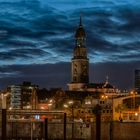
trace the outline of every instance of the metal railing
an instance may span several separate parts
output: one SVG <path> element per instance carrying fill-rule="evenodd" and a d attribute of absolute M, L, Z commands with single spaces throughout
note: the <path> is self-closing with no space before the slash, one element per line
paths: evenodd
<path fill-rule="evenodd" d="M 134 122 L 112 122 L 114 121 L 108 122 L 103 122 L 100 120 L 98 122 L 69 122 L 64 112 L 54 113 L 53 115 L 60 115 L 61 119 L 62 120 L 58 119 L 51 120 L 48 118 L 42 119 L 44 120 L 26 119 L 9 119 L 10 114 L 11 115 L 15 115 L 14 113 L 16 112 L 18 116 L 23 115 L 24 111 L 23 110 L 19 113 L 16 109 L 16 111 L 10 111 L 4 112 L 7 110 L 1 110 L 0 115 L 0 140 L 67 140 L 73 140 L 72 137 L 72 126 L 74 130 L 74 139 L 77 140 L 114 140 L 129 139 L 130 137 L 134 140 L 138 140 L 140 136 L 140 134 L 138 130 L 140 129 L 140 123 Z M 39 112 L 37 112 L 33 111 L 29 113 L 30 112 L 26 110 L 24 115 L 29 115 L 33 116 L 34 114 L 35 113 L 39 114 Z M 50 112 L 43 111 L 42 110 L 41 115 L 45 113 L 49 114 L 49 113 Z M 96 112 L 99 113 L 97 117 L 99 117 L 98 119 L 100 119 L 100 114 L 100 112 Z M 52 111 L 50 113 L 52 115 Z"/>

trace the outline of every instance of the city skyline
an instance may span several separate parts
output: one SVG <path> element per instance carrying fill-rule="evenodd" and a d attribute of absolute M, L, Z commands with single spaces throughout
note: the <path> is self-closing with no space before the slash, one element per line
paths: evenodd
<path fill-rule="evenodd" d="M 90 82 L 104 82 L 107 75 L 111 83 L 119 88 L 124 89 L 124 88 L 128 89 L 133 88 L 134 80 L 134 70 L 139 68 L 140 62 L 139 63 L 140 52 L 139 43 L 140 29 L 139 25 L 140 21 L 139 16 L 140 18 L 140 2 L 131 0 L 90 0 L 87 2 L 86 0 L 73 2 L 70 0 L 66 1 L 62 0 L 58 2 L 57 0 L 49 0 L 47 3 L 43 0 L 33 0 L 27 1 L 19 0 L 14 2 L 11 0 L 7 0 L 4 2 L 1 0 L 0 9 L 1 9 L 0 18 L 0 81 L 0 88 L 4 88 L 10 84 L 19 84 L 23 81 L 30 81 L 42 87 L 65 87 L 71 80 L 71 68 L 70 64 L 75 43 L 74 35 L 79 23 L 79 17 L 82 12 L 83 24 L 86 31 L 86 46 L 88 50 L 88 54 L 90 61 Z"/>

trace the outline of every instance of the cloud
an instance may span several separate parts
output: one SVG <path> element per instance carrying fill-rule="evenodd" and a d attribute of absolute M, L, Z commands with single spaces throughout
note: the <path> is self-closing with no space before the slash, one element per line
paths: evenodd
<path fill-rule="evenodd" d="M 46 64 L 18 65 L 12 65 L 0 67 L 0 88 L 4 88 L 8 85 L 16 84 L 20 84 L 24 81 L 30 81 L 35 84 L 38 84 L 40 88 L 47 87 L 45 88 L 61 87 L 65 89 L 67 89 L 67 84 L 71 82 L 71 64 L 69 63 L 59 63 L 55 64 Z M 134 71 L 135 69 L 139 69 L 140 63 L 140 62 L 118 63 L 120 62 L 113 63 L 109 62 L 111 63 L 99 63 L 95 64 L 91 63 L 90 66 L 90 82 L 103 82 L 106 80 L 106 76 L 110 77 L 109 78 L 109 82 L 114 86 L 120 89 L 132 89 L 134 86 Z"/>
<path fill-rule="evenodd" d="M 61 87 L 66 88 L 68 82 L 69 84 L 70 80 L 70 63 L 59 63 L 55 64 L 43 64 L 21 65 L 12 65 L 0 67 L 0 82 L 1 88 L 5 87 L 8 85 L 17 84 L 21 84 L 23 80 L 24 81 L 30 81 L 34 83 L 39 85 L 41 87 L 49 87 L 47 88 L 56 87 Z M 18 74 L 18 79 L 17 76 L 13 74 L 16 72 Z M 10 74 L 7 76 L 5 76 L 5 74 Z"/>
<path fill-rule="evenodd" d="M 48 0 L 46 4 L 44 0 L 20 1 L 12 1 L 8 0 L 6 1 L 0 1 L 0 65 L 3 66 L 0 72 L 4 72 L 0 74 L 2 82 L 1 84 L 5 83 L 10 84 L 16 82 L 17 83 L 23 80 L 30 80 L 34 82 L 37 80 L 42 86 L 51 85 L 65 85 L 65 83 L 69 82 L 69 74 L 70 70 L 66 71 L 67 63 L 70 62 L 73 54 L 73 49 L 75 46 L 75 40 L 74 35 L 79 23 L 79 16 L 82 12 L 83 18 L 83 25 L 86 31 L 87 38 L 86 43 L 90 60 L 90 63 L 94 63 L 98 71 L 103 68 L 104 69 L 105 64 L 109 65 L 105 72 L 109 73 L 109 70 L 114 72 L 114 64 L 116 68 L 121 67 L 122 73 L 128 70 L 123 67 L 130 68 L 128 67 L 133 65 L 132 69 L 138 66 L 138 63 L 140 55 L 139 42 L 140 44 L 140 11 L 139 1 L 127 0 L 94 0 L 85 0 L 76 2 L 71 0 L 59 2 L 55 0 Z M 95 79 L 101 79 L 106 75 L 104 71 L 100 71 L 103 73 L 98 74 L 96 71 Z M 16 74 L 20 76 L 20 79 L 16 79 Z M 130 81 L 125 87 L 130 87 Z M 59 72 L 55 71 L 59 66 Z M 55 82 L 55 76 L 59 78 Z M 133 74 L 130 71 L 126 74 Z M 60 79 L 64 76 L 67 79 Z M 113 78 L 116 75 L 111 74 Z M 61 64 L 66 63 L 66 66 Z M 3 74 L 7 77 L 2 77 Z M 124 85 L 126 84 L 122 83 L 120 84 Z M 10 83 L 8 82 L 10 78 Z M 10 77 L 9 79 L 11 73 L 11 80 Z"/>
<path fill-rule="evenodd" d="M 70 1 L 71 9 L 73 5 L 73 10 L 68 10 L 66 15 L 63 8 L 66 3 L 64 1 L 59 4 L 62 9 L 61 11 L 55 4 L 52 9 L 52 3 L 46 4 L 43 6 L 41 5 L 43 1 L 26 2 L 2 3 L 0 7 L 1 7 L 1 14 L 0 21 L 1 25 L 0 29 L 0 33 L 1 59 L 5 61 L 1 64 L 5 63 L 10 64 L 7 60 L 11 59 L 14 65 L 22 62 L 18 60 L 23 60 L 25 65 L 25 58 L 27 64 L 35 63 L 32 59 L 36 58 L 37 59 L 36 63 L 45 63 L 49 61 L 52 63 L 61 62 L 69 62 L 72 54 L 73 49 L 75 45 L 74 34 L 79 22 L 79 17 L 81 10 L 83 14 L 83 23 L 86 30 L 87 38 L 87 47 L 90 53 L 91 61 L 96 63 L 101 62 L 109 62 L 110 60 L 115 62 L 116 58 L 119 61 L 127 61 L 127 57 L 130 51 L 134 49 L 135 51 L 138 50 L 139 38 L 140 34 L 139 33 L 140 28 L 139 25 L 139 16 L 140 14 L 139 9 L 140 7 L 134 4 L 132 5 L 125 5 L 119 1 L 112 2 L 110 1 L 99 1 L 95 3 L 91 2 L 93 1 L 88 2 L 84 1 L 80 2 L 87 5 L 81 7 L 75 8 L 74 2 Z M 126 59 L 120 59 L 119 53 L 123 54 Z M 129 56 L 128 60 L 135 61 L 137 60 L 137 53 L 136 58 L 131 60 Z M 77 4 L 80 4 L 78 1 Z M 135 56 L 133 53 L 133 57 Z"/>

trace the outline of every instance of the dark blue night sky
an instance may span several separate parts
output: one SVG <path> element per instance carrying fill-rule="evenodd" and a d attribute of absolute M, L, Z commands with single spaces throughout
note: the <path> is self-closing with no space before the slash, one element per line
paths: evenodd
<path fill-rule="evenodd" d="M 22 81 L 30 81 L 42 87 L 65 87 L 70 81 L 70 63 L 72 56 L 73 49 L 75 44 L 74 35 L 76 29 L 78 26 L 80 13 L 83 17 L 83 24 L 87 34 L 87 46 L 91 65 L 90 66 L 90 76 L 91 82 L 103 82 L 106 76 L 109 75 L 109 81 L 114 85 L 120 88 L 125 89 L 133 88 L 134 70 L 135 69 L 139 68 L 140 62 L 140 0 L 0 0 L 0 89 L 4 88 L 8 85 L 22 83 Z"/>

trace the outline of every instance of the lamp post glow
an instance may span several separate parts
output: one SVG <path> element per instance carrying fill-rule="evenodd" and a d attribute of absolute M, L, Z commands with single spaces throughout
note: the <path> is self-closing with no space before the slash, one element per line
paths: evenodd
<path fill-rule="evenodd" d="M 108 96 L 107 95 L 103 95 L 102 94 L 101 99 L 108 99 Z"/>
<path fill-rule="evenodd" d="M 130 95 L 132 95 L 133 99 L 132 98 L 133 103 L 131 107 L 131 108 L 135 109 L 135 105 L 136 101 L 135 102 L 136 99 L 135 98 L 137 94 L 137 92 L 133 91 L 132 92 L 131 90 Z"/>
<path fill-rule="evenodd" d="M 74 139 L 74 105 L 73 107 L 74 102 L 71 100 L 72 101 L 68 101 L 68 104 L 64 104 L 65 109 L 66 108 L 70 108 L 71 109 L 72 123 L 72 139 Z"/>
<path fill-rule="evenodd" d="M 48 106 L 48 110 L 50 110 L 52 105 L 52 103 L 49 103 Z"/>
<path fill-rule="evenodd" d="M 136 111 L 135 116 L 138 116 L 138 113 Z"/>
<path fill-rule="evenodd" d="M 2 105 L 1 103 L 2 109 L 6 109 L 6 104 L 7 100 L 6 102 L 7 94 L 3 94 L 2 92 L 1 97 L 1 101 Z"/>
<path fill-rule="evenodd" d="M 50 99 L 49 101 L 48 99 L 48 109 L 50 112 L 50 110 L 54 109 L 55 101 L 54 99 Z"/>
<path fill-rule="evenodd" d="M 68 108 L 68 105 L 66 104 L 63 105 L 65 106 L 63 107 Z"/>
<path fill-rule="evenodd" d="M 2 106 L 2 127 L 1 131 L 2 135 L 1 138 L 2 136 L 2 140 L 7 140 L 7 133 L 6 135 L 7 129 L 6 125 L 7 123 L 7 115 L 6 111 L 7 113 L 6 108 L 6 99 L 8 94 L 3 94 L 2 92 L 1 96 Z"/>

